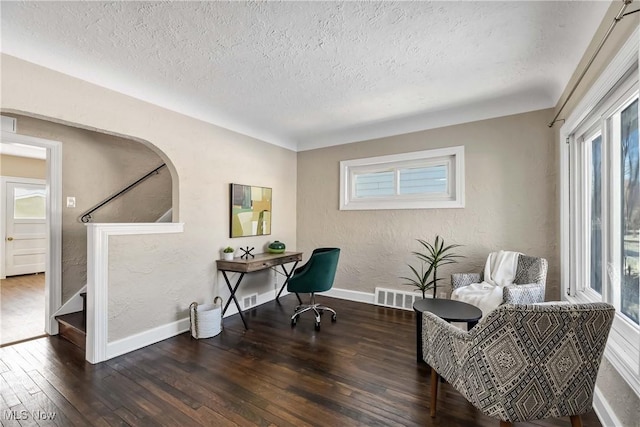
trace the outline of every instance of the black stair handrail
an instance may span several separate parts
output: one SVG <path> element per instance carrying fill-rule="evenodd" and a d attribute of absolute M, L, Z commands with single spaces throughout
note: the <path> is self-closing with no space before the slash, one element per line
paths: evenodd
<path fill-rule="evenodd" d="M 150 177 L 155 174 L 158 174 L 160 169 L 166 166 L 164 162 L 163 164 L 159 166 L 145 175 L 123 189 L 109 197 L 82 214 L 80 218 L 81 222 L 85 223 L 89 223 L 92 219 L 91 214 L 102 207 L 118 197 L 124 194 Z"/>

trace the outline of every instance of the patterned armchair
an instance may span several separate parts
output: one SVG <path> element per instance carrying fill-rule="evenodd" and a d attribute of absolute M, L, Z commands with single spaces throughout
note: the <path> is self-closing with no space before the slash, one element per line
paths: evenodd
<path fill-rule="evenodd" d="M 503 305 L 492 312 L 470 331 L 465 332 L 428 312 L 423 313 L 423 353 L 425 362 L 431 366 L 431 416 L 435 417 L 439 375 L 443 377 L 471 403 L 483 413 L 500 419 L 500 426 L 509 426 L 514 422 L 569 416 L 573 426 L 581 426 L 580 415 L 591 410 L 596 377 L 615 311 L 611 305 L 603 303 L 577 304 Z"/>
<path fill-rule="evenodd" d="M 531 304 L 543 302 L 545 297 L 545 291 L 548 263 L 546 259 L 520 254 L 518 258 L 516 272 L 513 283 L 515 284 L 503 287 L 503 304 Z M 452 290 L 475 283 L 479 283 L 483 280 L 482 273 L 453 273 L 451 277 Z"/>

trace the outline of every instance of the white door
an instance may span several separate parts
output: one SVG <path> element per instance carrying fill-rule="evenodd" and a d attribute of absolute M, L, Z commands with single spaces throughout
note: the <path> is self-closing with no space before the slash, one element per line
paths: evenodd
<path fill-rule="evenodd" d="M 45 183 L 32 183 L 7 180 L 5 191 L 6 203 L 5 222 L 5 275 L 9 276 L 41 272 L 45 271 L 47 240 L 46 211 L 46 194 Z"/>

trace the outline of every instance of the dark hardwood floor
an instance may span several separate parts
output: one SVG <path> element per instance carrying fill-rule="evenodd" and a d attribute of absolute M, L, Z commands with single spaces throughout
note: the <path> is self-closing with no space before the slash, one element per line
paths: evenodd
<path fill-rule="evenodd" d="M 0 348 L 0 420 L 3 426 L 33 425 L 84 426 L 236 425 L 243 426 L 498 426 L 498 421 L 482 415 L 446 383 L 441 384 L 437 418 L 429 417 L 429 378 L 427 366 L 415 362 L 414 313 L 318 296 L 318 301 L 338 310 L 338 322 L 333 324 L 325 314 L 320 331 L 314 331 L 313 316 L 304 314 L 294 329 L 290 328 L 289 317 L 296 303 L 293 295 L 281 298 L 282 304 L 271 302 L 247 312 L 250 329 L 245 332 L 238 315 L 225 319 L 223 333 L 211 339 L 193 340 L 187 333 L 97 365 L 85 363 L 83 352 L 71 343 L 56 337 L 45 338 Z M 516 426 L 569 426 L 569 419 L 553 419 L 531 423 L 520 423 Z M 584 426 L 601 426 L 593 412 L 583 417 Z M 25 420 L 9 420 L 12 414 Z M 55 414 L 54 420 L 45 420 L 49 414 Z"/>

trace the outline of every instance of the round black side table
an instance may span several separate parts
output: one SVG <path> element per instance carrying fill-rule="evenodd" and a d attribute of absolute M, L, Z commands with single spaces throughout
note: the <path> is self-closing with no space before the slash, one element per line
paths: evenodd
<path fill-rule="evenodd" d="M 422 351 L 422 313 L 426 311 L 430 312 L 448 322 L 467 322 L 467 331 L 474 327 L 482 316 L 482 311 L 475 306 L 464 302 L 446 299 L 439 299 L 425 299 L 419 300 L 414 303 L 413 308 L 416 313 L 416 338 L 417 362 L 423 362 Z"/>

